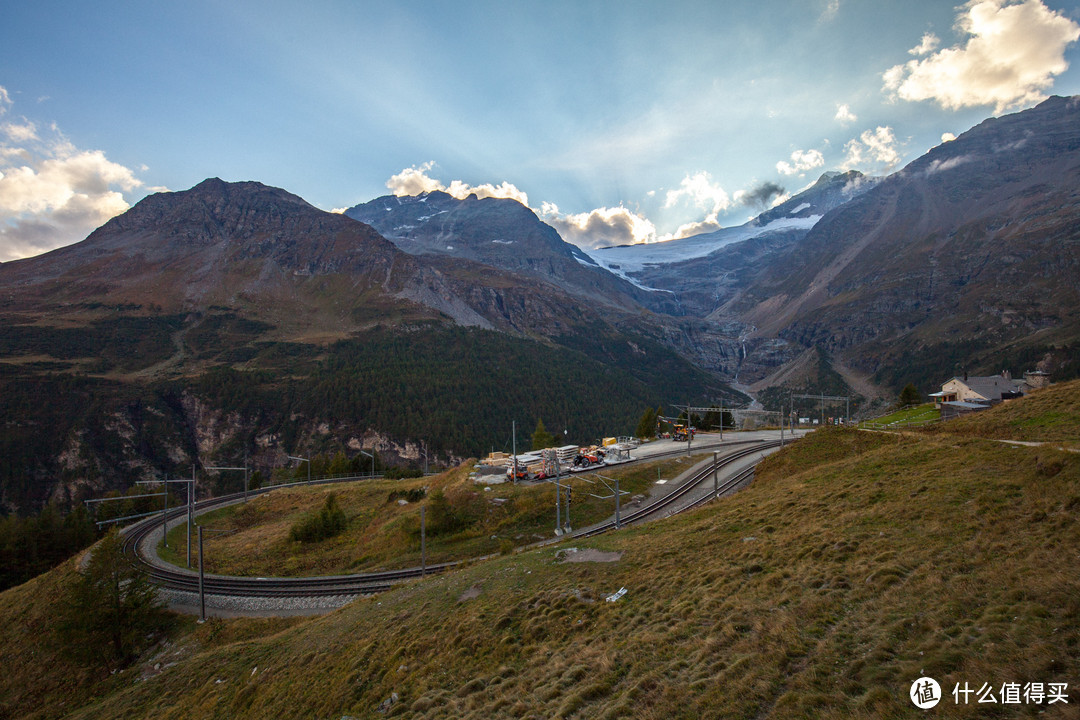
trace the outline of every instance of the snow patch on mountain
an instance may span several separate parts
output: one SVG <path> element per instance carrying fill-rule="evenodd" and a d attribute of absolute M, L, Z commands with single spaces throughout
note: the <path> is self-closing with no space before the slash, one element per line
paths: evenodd
<path fill-rule="evenodd" d="M 714 232 L 681 239 L 655 243 L 618 246 L 587 251 L 588 255 L 599 264 L 614 273 L 630 281 L 626 274 L 643 270 L 646 266 L 676 263 L 705 256 L 725 246 L 775 232 L 810 229 L 821 219 L 821 214 L 802 218 L 781 218 L 762 226 L 749 223 L 736 227 L 722 229 Z"/>

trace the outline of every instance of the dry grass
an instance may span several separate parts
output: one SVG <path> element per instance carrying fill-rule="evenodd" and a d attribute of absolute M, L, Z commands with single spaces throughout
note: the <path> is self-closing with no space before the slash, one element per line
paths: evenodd
<path fill-rule="evenodd" d="M 1080 701 L 1080 455 L 1051 449 L 1018 447 L 956 435 L 903 437 L 824 428 L 764 462 L 749 488 L 697 512 L 576 544 L 624 553 L 617 563 L 558 563 L 554 547 L 503 557 L 400 589 L 288 627 L 243 627 L 234 638 L 211 644 L 199 632 L 177 640 L 191 654 L 145 681 L 136 670 L 117 675 L 95 700 L 84 686 L 71 688 L 72 717 L 251 718 L 280 717 L 382 717 L 375 708 L 396 693 L 386 715 L 426 718 L 619 718 L 922 718 L 906 697 L 911 682 L 924 673 L 936 678 L 948 694 L 954 683 L 1067 682 L 1070 705 L 1016 707 L 954 706 L 950 697 L 932 713 L 950 717 L 1076 717 Z M 59 572 L 0 596 L 4 645 L 14 641 L 12 612 L 32 597 L 46 619 L 50 601 L 45 583 L 63 583 Z M 45 641 L 22 635 L 21 659 Z M 20 699 L 9 711 L 16 718 L 35 711 Z M 615 604 L 603 597 L 625 585 L 629 592 Z M 32 682 L 47 683 L 51 669 L 42 669 Z"/>

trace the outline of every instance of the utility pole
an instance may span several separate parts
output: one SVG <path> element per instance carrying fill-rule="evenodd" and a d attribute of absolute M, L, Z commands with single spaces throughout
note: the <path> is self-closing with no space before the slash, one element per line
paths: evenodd
<path fill-rule="evenodd" d="M 424 577 L 426 573 L 426 523 L 425 506 L 422 505 L 420 509 L 421 531 L 421 577 Z"/>
<path fill-rule="evenodd" d="M 615 479 L 615 524 L 617 530 L 621 528 L 620 513 L 620 498 L 619 481 L 617 477 Z"/>
<path fill-rule="evenodd" d="M 567 485 L 566 494 L 566 508 L 565 519 L 564 534 L 569 534 L 572 530 L 570 519 L 570 508 L 572 497 L 572 490 L 571 486 Z"/>
<path fill-rule="evenodd" d="M 166 474 L 164 489 L 164 504 L 162 517 L 163 521 L 163 527 L 162 542 L 165 548 L 168 548 L 167 540 L 168 494 L 168 479 Z"/>
<path fill-rule="evenodd" d="M 608 478 L 596 472 L 596 477 L 600 479 L 607 489 L 612 492 L 615 500 L 615 529 L 621 529 L 621 520 L 620 499 L 621 491 L 619 487 L 619 482 L 618 478 Z M 589 493 L 591 496 L 600 499 L 607 499 L 613 496 L 601 496 Z M 610 479 L 615 485 L 614 489 L 606 482 Z"/>
<path fill-rule="evenodd" d="M 686 427 L 685 425 L 687 444 L 687 454 L 690 455 L 691 449 L 691 440 L 692 436 L 691 429 L 691 406 L 689 402 L 687 402 L 686 407 Z"/>
<path fill-rule="evenodd" d="M 557 476 L 555 480 L 556 494 L 556 525 L 555 534 L 558 536 L 562 534 L 561 511 L 561 485 Z M 515 476 L 516 474 L 516 466 L 515 468 Z"/>
<path fill-rule="evenodd" d="M 203 527 L 200 525 L 198 529 L 198 543 L 199 565 L 199 586 L 200 608 L 200 623 L 204 623 L 206 619 L 205 606 L 204 577 L 203 546 Z"/>
<path fill-rule="evenodd" d="M 722 443 L 723 439 L 724 417 L 723 402 L 721 398 L 720 405 L 720 440 Z"/>
<path fill-rule="evenodd" d="M 516 448 L 516 420 L 512 420 L 512 469 L 513 481 L 516 485 L 518 478 L 518 462 Z"/>
<path fill-rule="evenodd" d="M 287 456 L 289 459 L 307 463 L 307 482 L 310 483 L 311 481 L 311 466 L 310 459 L 296 456 Z"/>
<path fill-rule="evenodd" d="M 192 533 L 193 519 L 193 509 L 196 480 L 196 467 L 193 462 L 192 471 L 192 478 L 188 494 L 187 521 L 187 553 L 186 557 L 187 569 L 191 568 Z"/>

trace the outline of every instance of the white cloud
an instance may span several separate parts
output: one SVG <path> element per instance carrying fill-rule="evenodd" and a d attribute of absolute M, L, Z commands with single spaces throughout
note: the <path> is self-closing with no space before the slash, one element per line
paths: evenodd
<path fill-rule="evenodd" d="M 928 176 L 947 171 L 964 164 L 971 162 L 974 158 L 968 155 L 955 157 L 944 160 L 936 160 L 932 161 L 925 171 L 925 175 Z"/>
<path fill-rule="evenodd" d="M 656 240 L 656 228 L 648 219 L 622 206 L 611 208 L 600 208 L 587 212 L 572 214 L 562 214 L 554 203 L 544 202 L 541 208 L 540 215 L 543 220 L 554 227 L 565 240 L 584 248 L 595 248 L 608 246 L 652 242 Z"/>
<path fill-rule="evenodd" d="M 715 216 L 731 207 L 731 199 L 722 187 L 712 182 L 711 177 L 708 172 L 700 172 L 692 176 L 685 176 L 678 189 L 668 191 L 663 205 L 665 209 L 673 207 L 683 200 L 688 200 L 696 207 L 706 211 L 711 215 Z"/>
<path fill-rule="evenodd" d="M 857 121 L 857 116 L 851 112 L 849 105 L 845 104 L 838 105 L 836 114 L 834 119 L 839 122 L 846 125 Z"/>
<path fill-rule="evenodd" d="M 923 36 L 919 45 L 909 50 L 909 54 L 919 56 L 923 56 L 929 54 L 937 49 L 940 45 L 940 40 L 933 32 L 926 32 Z"/>
<path fill-rule="evenodd" d="M 779 173 L 785 175 L 793 175 L 802 174 L 810 170 L 823 166 L 825 162 L 824 158 L 821 152 L 815 149 L 805 151 L 799 150 L 793 151 L 790 157 L 791 163 L 782 160 L 776 164 L 776 168 Z"/>
<path fill-rule="evenodd" d="M 414 166 L 403 170 L 399 173 L 390 177 L 385 186 L 392 191 L 395 196 L 410 196 L 438 190 L 445 190 L 445 186 L 439 181 L 428 176 L 427 172 L 436 165 L 433 160 L 422 164 L 418 167 Z"/>
<path fill-rule="evenodd" d="M 950 142 L 956 139 L 956 136 L 950 132 L 946 132 L 941 135 L 941 142 L 944 143 Z"/>
<path fill-rule="evenodd" d="M 840 7 L 840 0 L 827 0 L 825 6 L 819 19 L 819 21 L 831 21 L 838 14 Z"/>
<path fill-rule="evenodd" d="M 476 194 L 478 198 L 503 198 L 515 200 L 528 207 L 528 195 L 509 182 L 504 181 L 497 186 L 489 183 L 473 186 L 455 179 L 445 191 L 451 195 L 462 200 L 472 194 Z"/>
<path fill-rule="evenodd" d="M 701 221 L 687 223 L 679 226 L 675 232 L 661 236 L 657 240 L 664 241 L 689 237 L 701 234 L 713 232 L 719 230 L 723 227 L 718 221 L 715 216 L 711 216 Z"/>
<path fill-rule="evenodd" d="M 845 146 L 846 158 L 842 166 L 843 170 L 860 169 L 865 172 L 872 170 L 891 171 L 901 160 L 898 147 L 898 142 L 891 127 L 885 126 L 879 126 L 874 130 L 866 130 L 857 138 L 850 140 Z"/>
<path fill-rule="evenodd" d="M 476 194 L 480 198 L 504 198 L 516 200 L 522 204 L 528 206 L 528 195 L 509 182 L 504 181 L 498 185 L 486 184 L 474 186 L 459 180 L 453 180 L 448 186 L 427 174 L 435 165 L 434 161 L 429 161 L 417 166 L 408 168 L 393 176 L 385 184 L 397 196 L 410 196 L 435 191 L 445 192 L 459 199 L 465 199 L 471 194 Z"/>
<path fill-rule="evenodd" d="M 910 101 L 933 100 L 944 108 L 953 110 L 971 106 L 994 105 L 996 113 L 1041 101 L 1053 83 L 1053 78 L 1069 68 L 1065 58 L 1065 49 L 1080 37 L 1080 25 L 1065 16 L 1046 7 L 1041 0 L 971 0 L 963 6 L 957 20 L 957 29 L 968 36 L 966 42 L 893 67 L 883 74 L 884 88 L 892 97 Z M 932 52 L 928 33 L 911 53 L 923 54 Z"/>
<path fill-rule="evenodd" d="M 14 143 L 24 143 L 38 140 L 37 129 L 34 123 L 25 120 L 21 123 L 11 122 L 0 125 L 0 131 L 6 136 L 8 140 Z"/>
<path fill-rule="evenodd" d="M 0 260 L 6 261 L 37 254 L 81 239 L 109 219 L 127 210 L 129 206 L 122 194 L 142 186 L 131 170 L 109 160 L 101 150 L 81 150 L 73 146 L 53 125 L 46 137 L 40 137 L 35 124 L 23 119 L 0 126 L 4 136 L 0 141 Z M 7 92 L 0 86 L 0 115 L 5 114 L 12 104 Z"/>

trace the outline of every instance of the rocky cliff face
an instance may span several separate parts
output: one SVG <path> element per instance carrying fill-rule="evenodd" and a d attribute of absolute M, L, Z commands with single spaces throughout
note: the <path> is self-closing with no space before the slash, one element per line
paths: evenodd
<path fill-rule="evenodd" d="M 514 200 L 471 196 L 461 200 L 437 191 L 415 196 L 385 196 L 346 210 L 347 216 L 371 225 L 403 250 L 413 255 L 463 259 L 480 263 L 528 277 L 538 278 L 576 297 L 603 308 L 635 312 L 641 305 L 657 312 L 675 313 L 678 309 L 667 295 L 647 292 L 599 267 L 587 254 L 561 238 L 555 229 L 541 221 L 532 210 Z"/>
<path fill-rule="evenodd" d="M 977 340 L 983 346 L 1001 346 L 1040 334 L 1046 338 L 1069 339 L 1080 333 L 1080 99 L 1052 98 L 1032 110 L 987 121 L 924 156 L 862 196 L 826 215 L 789 254 L 774 264 L 726 308 L 765 335 L 779 335 L 806 345 L 820 343 L 848 358 L 853 365 L 872 372 L 890 361 L 890 348 L 902 343 L 930 346 L 946 340 Z"/>

